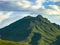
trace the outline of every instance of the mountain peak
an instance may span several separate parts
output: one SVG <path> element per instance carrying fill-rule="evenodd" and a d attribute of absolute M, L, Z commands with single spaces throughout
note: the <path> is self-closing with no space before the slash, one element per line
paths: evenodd
<path fill-rule="evenodd" d="M 40 15 L 38 15 L 37 18 L 44 18 Z"/>
<path fill-rule="evenodd" d="M 24 43 L 24 41 L 32 45 L 46 45 L 44 44 L 49 45 L 50 45 L 51 42 L 52 44 L 53 40 L 54 42 L 56 38 L 59 34 L 60 36 L 60 27 L 55 24 L 51 23 L 48 19 L 45 18 L 40 15 L 36 16 L 38 17 L 27 16 L 23 18 L 20 20 L 19 20 L 12 24 L 0 30 L 1 39 L 5 40 L 16 41 L 18 42 L 23 41 Z M 58 27 L 59 27 L 59 28 L 58 29 Z M 39 43 L 38 44 L 38 42 L 39 42 Z M 57 45 L 58 45 L 58 44 L 57 43 Z"/>
<path fill-rule="evenodd" d="M 27 17 L 23 17 L 26 18 L 32 18 L 32 16 L 25 16 Z"/>

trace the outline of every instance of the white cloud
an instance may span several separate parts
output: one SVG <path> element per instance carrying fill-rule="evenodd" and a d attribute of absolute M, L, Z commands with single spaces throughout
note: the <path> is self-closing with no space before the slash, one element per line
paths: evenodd
<path fill-rule="evenodd" d="M 43 13 L 47 15 L 60 15 L 60 10 L 59 6 L 55 5 L 50 5 L 48 6 L 52 9 L 48 9 L 44 8 L 43 10 Z"/>
<path fill-rule="evenodd" d="M 51 1 L 56 2 L 60 2 L 60 0 L 48 0 Z"/>
<path fill-rule="evenodd" d="M 5 7 L 7 8 L 2 8 L 4 7 L 2 6 L 1 10 L 5 10 L 3 9 L 7 10 L 35 10 L 33 11 L 40 9 L 41 8 L 43 3 L 45 0 L 36 0 L 33 2 L 32 2 L 28 0 L 18 0 L 20 1 L 16 0 L 15 1 L 13 0 L 12 1 L 10 0 L 11 1 L 5 0 L 5 2 L 1 1 L 3 2 L 1 4 L 5 5 L 3 4 L 7 5 L 5 3 L 9 4 L 6 6 L 3 6 Z M 8 8 L 9 5 L 11 8 Z M 6 3 L 6 1 L 7 1 L 7 2 Z M 18 9 L 16 9 L 16 8 L 17 8 Z"/>
<path fill-rule="evenodd" d="M 38 9 L 42 7 L 42 3 L 46 0 L 36 0 L 36 5 L 34 5 L 33 4 L 32 9 Z"/>
<path fill-rule="evenodd" d="M 28 0 L 21 0 L 23 1 L 18 1 L 16 4 L 21 7 L 27 9 L 28 8 L 34 10 L 36 10 L 42 7 L 42 3 L 46 0 L 36 0 L 35 3 L 36 4 L 30 4 L 32 3 Z"/>
<path fill-rule="evenodd" d="M 30 2 L 26 0 L 21 0 L 23 1 L 19 1 L 18 0 L 17 5 L 23 8 L 27 8 L 31 7 L 31 3 Z"/>
<path fill-rule="evenodd" d="M 55 5 L 50 5 L 50 7 L 57 11 L 59 13 L 60 13 L 60 9 L 59 6 Z"/>
<path fill-rule="evenodd" d="M 60 10 L 59 6 L 55 5 L 49 5 L 52 9 L 46 11 L 50 13 L 48 14 L 52 14 L 56 15 L 60 14 Z M 55 10 L 52 10 L 53 9 Z"/>
<path fill-rule="evenodd" d="M 21 1 L 19 0 L 0 0 L 1 1 Z"/>
<path fill-rule="evenodd" d="M 50 15 L 56 15 L 60 14 L 58 11 L 49 9 L 46 9 L 47 14 Z"/>
<path fill-rule="evenodd" d="M 9 12 L 5 14 L 3 13 L 5 12 L 0 12 L 0 22 L 1 22 L 6 19 L 9 18 L 12 13 L 13 12 Z"/>

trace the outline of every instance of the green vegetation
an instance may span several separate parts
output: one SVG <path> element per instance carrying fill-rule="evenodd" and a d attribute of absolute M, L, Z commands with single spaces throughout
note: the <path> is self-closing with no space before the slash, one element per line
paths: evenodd
<path fill-rule="evenodd" d="M 9 45 L 30 45 L 28 44 L 33 45 L 59 45 L 60 43 L 59 39 L 60 41 L 60 36 L 57 40 L 57 36 L 59 36 L 60 34 L 60 26 L 56 24 L 52 23 L 47 19 L 42 17 L 43 16 L 38 15 L 40 16 L 35 17 L 31 17 L 29 16 L 22 18 L 24 19 L 19 20 L 4 28 L 0 29 L 0 33 L 1 37 L 0 38 L 2 39 L 0 42 L 0 45 L 6 45 L 4 44 Z M 5 41 L 7 42 L 3 41 L 2 40 L 9 40 L 9 41 Z M 14 41 L 12 42 L 8 42 L 11 41 Z M 25 43 L 24 44 L 24 42 L 25 42 Z"/>
<path fill-rule="evenodd" d="M 29 45 L 29 44 L 21 42 L 20 43 L 16 42 L 8 41 L 4 40 L 0 40 L 0 45 Z"/>

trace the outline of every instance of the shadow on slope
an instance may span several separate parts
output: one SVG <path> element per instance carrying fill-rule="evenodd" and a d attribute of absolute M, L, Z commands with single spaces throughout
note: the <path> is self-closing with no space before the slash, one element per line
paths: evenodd
<path fill-rule="evenodd" d="M 34 37 L 33 35 L 31 42 L 29 43 L 33 45 L 38 45 L 38 40 L 40 40 L 41 36 L 39 33 L 34 33 Z"/>
<path fill-rule="evenodd" d="M 50 45 L 60 45 L 60 36 L 57 36 L 56 40 L 57 38 L 57 40 Z"/>
<path fill-rule="evenodd" d="M 32 30 L 32 26 L 31 28 L 30 23 L 31 21 L 29 16 L 28 18 L 26 17 L 22 19 L 6 27 L 2 29 L 1 29 L 0 33 L 1 31 L 0 35 L 1 33 L 1 39 L 4 40 L 17 41 L 22 41 L 26 39 L 28 37 Z"/>

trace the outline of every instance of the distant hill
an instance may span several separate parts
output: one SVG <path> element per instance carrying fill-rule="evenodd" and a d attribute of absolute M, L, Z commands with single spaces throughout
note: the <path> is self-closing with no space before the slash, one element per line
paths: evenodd
<path fill-rule="evenodd" d="M 5 40 L 17 42 L 25 42 L 30 44 L 31 45 L 60 45 L 56 42 L 59 42 L 60 44 L 60 39 L 59 41 L 60 38 L 59 35 L 60 37 L 60 26 L 54 23 L 51 23 L 48 19 L 44 18 L 40 15 L 39 15 L 36 17 L 29 16 L 22 18 L 22 19 L 17 21 L 13 23 L 8 26 L 1 29 L 0 30 L 0 39 Z M 58 36 L 59 38 L 58 40 L 57 38 Z"/>

